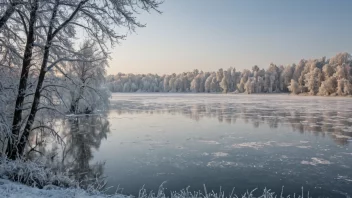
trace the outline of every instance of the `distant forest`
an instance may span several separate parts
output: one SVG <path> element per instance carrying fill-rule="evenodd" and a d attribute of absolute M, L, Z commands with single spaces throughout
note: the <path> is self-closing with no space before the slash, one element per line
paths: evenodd
<path fill-rule="evenodd" d="M 218 92 L 227 93 L 246 93 L 250 94 L 255 93 L 285 93 L 328 96 L 343 96 L 352 95 L 352 59 L 349 53 L 344 52 L 328 59 L 325 57 L 318 59 L 312 59 L 308 60 L 302 59 L 299 63 L 285 66 L 281 65 L 270 64 L 267 69 L 262 69 L 256 65 L 250 69 L 245 69 L 241 72 L 236 70 L 236 68 L 231 67 L 226 70 L 222 69 L 212 72 L 204 72 L 196 69 L 192 72 L 185 72 L 178 74 L 165 75 L 149 74 L 129 74 L 119 73 L 116 75 L 109 75 L 107 78 L 107 86 L 111 92 L 183 92 L 206 93 L 214 93 Z"/>

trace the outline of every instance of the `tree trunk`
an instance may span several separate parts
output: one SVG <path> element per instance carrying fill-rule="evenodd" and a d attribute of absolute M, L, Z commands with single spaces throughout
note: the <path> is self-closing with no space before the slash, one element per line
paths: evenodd
<path fill-rule="evenodd" d="M 57 11 L 59 3 L 60 2 L 56 1 L 50 21 L 49 26 L 46 43 L 44 50 L 43 60 L 42 62 L 40 71 L 37 85 L 34 96 L 34 100 L 33 100 L 30 113 L 22 135 L 21 136 L 19 142 L 17 146 L 18 155 L 21 156 L 24 152 L 27 141 L 30 134 L 31 129 L 34 122 L 35 118 L 38 108 L 40 100 L 40 91 L 42 87 L 45 77 L 50 50 L 51 45 L 53 38 L 53 24 L 57 14 Z"/>
<path fill-rule="evenodd" d="M 28 32 L 26 44 L 24 53 L 24 57 L 22 65 L 22 69 L 20 77 L 20 81 L 18 91 L 15 107 L 12 128 L 12 138 L 9 138 L 7 150 L 7 155 L 9 159 L 16 159 L 17 155 L 17 151 L 14 148 L 20 134 L 21 125 L 20 124 L 22 120 L 23 102 L 25 97 L 25 93 L 27 88 L 27 84 L 28 76 L 32 58 L 32 52 L 34 40 L 34 29 L 38 7 L 38 1 L 36 0 L 33 4 L 30 14 L 30 20 L 28 26 Z"/>
<path fill-rule="evenodd" d="M 82 97 L 84 90 L 84 85 L 81 85 L 79 89 L 78 97 L 75 99 L 71 105 L 71 113 L 77 114 L 78 112 L 79 103 L 79 102 Z M 83 80 L 83 84 L 85 83 Z M 83 113 L 81 112 L 79 112 L 79 113 Z"/>
<path fill-rule="evenodd" d="M 15 9 L 15 5 L 11 4 L 6 10 L 3 16 L 1 16 L 0 21 L 0 29 L 5 25 L 7 21 L 11 16 L 14 13 Z"/>
<path fill-rule="evenodd" d="M 45 65 L 43 68 L 43 64 L 47 62 L 48 58 L 48 54 L 46 57 L 45 55 L 50 53 L 48 52 L 44 54 L 44 59 L 42 65 L 39 76 L 37 87 L 35 93 L 34 98 L 29 116 L 25 127 L 23 133 L 20 138 L 20 140 L 17 146 L 18 155 L 21 156 L 23 153 L 24 152 L 27 141 L 30 134 L 30 131 L 34 122 L 35 117 L 37 112 L 40 100 L 40 91 L 42 87 L 43 82 L 45 77 L 46 72 L 45 69 L 46 63 Z"/>

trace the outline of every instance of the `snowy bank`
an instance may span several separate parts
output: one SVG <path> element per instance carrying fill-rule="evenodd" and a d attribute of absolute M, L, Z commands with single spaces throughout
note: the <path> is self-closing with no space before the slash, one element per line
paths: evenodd
<path fill-rule="evenodd" d="M 45 198 L 49 197 L 54 198 L 103 198 L 109 197 L 114 198 L 119 198 L 128 197 L 119 194 L 113 195 L 107 195 L 97 190 L 100 189 L 99 183 L 94 183 L 86 189 L 82 189 L 79 184 L 79 182 L 74 180 L 68 176 L 68 173 L 55 169 L 43 161 L 30 161 L 16 160 L 14 161 L 3 158 L 0 161 L 0 198 L 4 197 L 15 198 Z"/>
<path fill-rule="evenodd" d="M 11 198 L 48 198 L 46 197 L 57 198 L 124 198 L 133 197 L 120 194 L 108 195 L 103 192 L 99 191 L 99 189 L 103 190 L 103 186 L 99 186 L 100 182 L 87 186 L 87 189 L 82 189 L 77 181 L 72 180 L 65 172 L 61 172 L 52 168 L 43 162 L 37 161 L 36 162 L 19 160 L 13 161 L 4 159 L 0 159 L 0 198 L 4 197 Z M 153 191 L 148 192 L 144 187 L 138 193 L 138 198 L 219 198 L 236 198 L 240 197 L 245 198 L 253 198 L 257 197 L 253 195 L 254 191 L 248 191 L 238 196 L 233 193 L 228 194 L 220 190 L 219 192 L 207 192 L 205 185 L 203 191 L 191 192 L 186 189 L 175 192 L 170 192 L 170 196 L 166 195 L 162 184 L 157 191 L 153 192 Z M 283 188 L 281 194 L 282 195 L 269 191 L 271 190 L 264 189 L 262 193 L 258 193 L 258 191 L 254 194 L 262 194 L 257 198 L 271 198 L 278 197 L 283 198 Z M 309 197 L 309 192 L 303 196 L 303 188 L 301 194 L 296 196 L 290 196 L 296 198 Z"/>
<path fill-rule="evenodd" d="M 0 179 L 0 197 L 15 198 L 49 198 L 47 197 L 56 198 L 130 198 L 133 196 L 127 196 L 119 194 L 111 195 L 107 195 L 99 192 L 95 193 L 89 193 L 83 189 L 75 188 L 63 188 L 52 186 L 47 186 L 42 189 L 40 189 L 9 181 L 10 180 Z M 257 198 L 253 195 L 254 191 L 248 192 L 248 191 L 240 196 L 238 196 L 232 193 L 226 196 L 224 192 L 217 193 L 213 192 L 206 193 L 208 192 L 205 188 L 203 192 L 190 192 L 186 189 L 178 192 L 171 192 L 171 196 L 166 196 L 163 188 L 161 185 L 157 193 L 147 193 L 146 189 L 141 189 L 139 192 L 138 198 L 200 198 L 241 198 Z M 283 198 L 287 196 L 285 196 L 277 194 L 265 189 L 262 194 L 258 198 Z M 303 196 L 303 191 L 301 195 L 288 196 L 286 197 L 301 198 L 306 197 L 310 198 L 309 193 Z"/>
<path fill-rule="evenodd" d="M 105 198 L 109 197 L 114 198 L 123 198 L 127 196 L 120 195 L 106 196 L 108 195 L 97 193 L 95 194 L 89 193 L 82 189 L 76 188 L 61 188 L 53 186 L 47 186 L 42 189 L 32 187 L 17 183 L 12 182 L 8 180 L 0 179 L 0 197 L 15 198 L 49 198 L 47 197 L 56 198 Z"/>

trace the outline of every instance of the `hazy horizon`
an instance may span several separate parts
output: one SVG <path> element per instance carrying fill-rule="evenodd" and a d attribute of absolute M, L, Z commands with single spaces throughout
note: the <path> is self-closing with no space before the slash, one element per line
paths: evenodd
<path fill-rule="evenodd" d="M 352 13 L 348 10 L 352 5 L 352 1 L 345 0 L 331 1 L 326 0 L 298 1 L 277 1 L 273 0 L 265 1 L 222 1 L 221 3 L 209 0 L 179 1 L 166 0 L 160 7 L 162 14 L 152 13 L 141 13 L 138 17 L 139 21 L 146 24 L 146 28 L 139 28 L 113 49 L 108 74 L 127 73 L 149 73 L 166 74 L 183 72 L 195 69 L 206 71 L 212 71 L 222 68 L 235 67 L 239 70 L 250 68 L 255 65 L 265 68 L 271 63 L 282 65 L 297 63 L 300 59 L 319 58 L 324 56 L 330 57 L 340 52 L 352 52 L 352 27 L 348 26 Z"/>

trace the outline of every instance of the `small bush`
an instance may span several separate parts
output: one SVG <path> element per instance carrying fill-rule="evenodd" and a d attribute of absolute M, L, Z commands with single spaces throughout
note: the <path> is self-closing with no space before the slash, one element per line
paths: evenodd
<path fill-rule="evenodd" d="M 45 163 L 39 161 L 37 162 L 18 160 L 13 161 L 2 158 L 0 161 L 0 178 L 5 179 L 12 181 L 21 183 L 32 187 L 43 188 L 46 186 L 54 186 L 66 188 L 75 187 L 79 186 L 77 182 L 73 180 L 64 173 L 54 171 L 50 168 L 45 165 Z"/>

